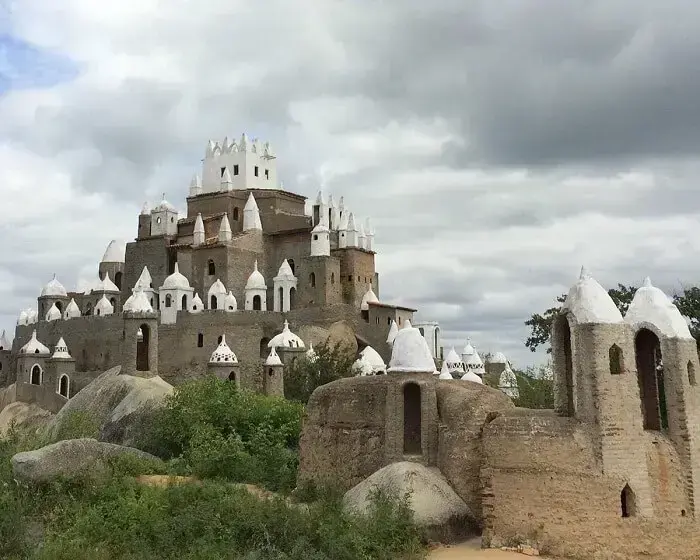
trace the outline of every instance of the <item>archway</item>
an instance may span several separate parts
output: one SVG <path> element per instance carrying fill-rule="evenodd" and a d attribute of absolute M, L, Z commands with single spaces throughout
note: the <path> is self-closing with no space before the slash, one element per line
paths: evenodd
<path fill-rule="evenodd" d="M 621 505 L 621 515 L 623 518 L 632 517 L 636 515 L 636 499 L 634 493 L 627 483 L 623 489 L 622 489 L 620 497 Z"/>
<path fill-rule="evenodd" d="M 664 385 L 663 365 L 660 342 L 655 333 L 648 329 L 640 329 L 635 338 L 635 352 L 642 411 L 645 430 L 659 431 L 667 429 L 668 421 Z"/>
<path fill-rule="evenodd" d="M 69 398 L 69 385 L 70 381 L 68 375 L 65 374 L 60 377 L 58 390 L 59 394 L 64 397 Z"/>
<path fill-rule="evenodd" d="M 434 354 L 437 358 L 439 346 L 439 336 L 440 330 L 437 326 L 434 330 Z"/>
<path fill-rule="evenodd" d="M 122 285 L 122 272 L 117 272 L 115 275 L 114 283 L 121 291 Z"/>
<path fill-rule="evenodd" d="M 310 285 L 312 288 L 316 286 L 316 277 L 314 272 L 311 272 L 309 276 L 309 281 Z"/>
<path fill-rule="evenodd" d="M 234 382 L 236 381 L 236 373 L 235 371 L 231 371 L 228 377 L 228 380 Z"/>
<path fill-rule="evenodd" d="M 63 312 L 63 307 L 62 302 L 58 301 L 56 301 L 55 304 L 57 308 L 60 312 Z"/>
<path fill-rule="evenodd" d="M 33 385 L 41 385 L 41 378 L 42 372 L 41 368 L 38 364 L 34 364 L 31 370 L 30 379 L 30 383 Z"/>
<path fill-rule="evenodd" d="M 414 455 L 422 453 L 421 434 L 421 390 L 419 385 L 415 383 L 408 383 L 403 387 L 404 421 L 404 454 Z"/>
<path fill-rule="evenodd" d="M 572 351 L 572 339 L 570 326 L 566 315 L 560 314 L 555 319 L 553 325 L 552 348 L 554 356 L 555 370 L 559 376 L 563 376 L 563 378 L 556 381 L 566 393 L 565 405 L 566 409 L 562 412 L 569 416 L 574 416 L 574 385 Z"/>
<path fill-rule="evenodd" d="M 183 310 L 187 310 L 187 296 L 185 295 L 183 295 L 181 299 L 181 309 Z"/>
<path fill-rule="evenodd" d="M 289 306 L 290 310 L 295 308 L 296 298 L 296 288 L 292 287 L 290 288 L 289 297 Z"/>
<path fill-rule="evenodd" d="M 260 358 L 262 359 L 266 359 L 269 353 L 268 343 L 270 342 L 270 338 L 265 337 L 260 340 L 259 347 Z"/>
<path fill-rule="evenodd" d="M 145 324 L 142 324 L 139 329 L 140 336 L 138 333 L 137 336 L 136 368 L 137 371 L 150 371 L 149 362 L 150 338 L 151 335 L 149 326 Z"/>
<path fill-rule="evenodd" d="M 172 305 L 172 298 L 171 294 L 166 294 L 165 299 L 165 306 L 166 308 L 170 308 Z"/>
<path fill-rule="evenodd" d="M 214 295 L 213 294 L 210 298 L 210 309 L 212 310 L 216 310 L 218 306 L 217 297 Z"/>
<path fill-rule="evenodd" d="M 239 209 L 238 207 L 234 207 L 233 212 L 233 219 L 234 221 L 238 221 L 239 219 Z"/>
<path fill-rule="evenodd" d="M 260 295 L 255 295 L 253 298 L 253 310 L 261 310 L 261 304 L 262 300 Z"/>
<path fill-rule="evenodd" d="M 215 266 L 214 261 L 210 259 L 207 264 L 208 270 L 208 275 L 211 276 L 215 275 L 216 269 L 215 271 Z"/>

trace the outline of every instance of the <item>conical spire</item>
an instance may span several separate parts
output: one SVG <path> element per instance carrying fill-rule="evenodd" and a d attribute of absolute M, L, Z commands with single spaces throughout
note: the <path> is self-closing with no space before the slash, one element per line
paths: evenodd
<path fill-rule="evenodd" d="M 647 276 L 644 281 L 643 283 L 643 287 L 648 288 L 653 287 L 652 283 L 649 276 Z"/>
<path fill-rule="evenodd" d="M 262 230 L 262 225 L 258 206 L 254 196 L 250 193 L 243 212 L 243 231 L 256 230 Z"/>
<path fill-rule="evenodd" d="M 11 350 L 11 343 L 10 343 L 5 330 L 3 329 L 1 334 L 0 335 L 0 350 L 4 350 L 6 351 Z"/>
<path fill-rule="evenodd" d="M 247 151 L 248 139 L 246 133 L 243 133 L 239 142 L 239 151 L 243 152 Z"/>
<path fill-rule="evenodd" d="M 584 266 L 581 267 L 580 275 L 579 279 L 581 280 L 585 280 L 591 277 L 586 267 Z"/>
<path fill-rule="evenodd" d="M 193 232 L 193 244 L 196 246 L 203 245 L 205 242 L 205 233 L 203 221 L 201 214 L 202 213 L 198 213 L 196 219 Z"/>
<path fill-rule="evenodd" d="M 195 173 L 190 183 L 189 192 L 190 196 L 195 196 L 202 193 L 202 186 L 200 177 Z"/>
<path fill-rule="evenodd" d="M 225 213 L 221 221 L 220 227 L 218 235 L 218 242 L 230 242 L 232 239 L 232 233 L 227 213 Z"/>
<path fill-rule="evenodd" d="M 222 174 L 221 181 L 221 191 L 230 191 L 233 189 L 232 182 L 232 176 L 227 166 Z"/>

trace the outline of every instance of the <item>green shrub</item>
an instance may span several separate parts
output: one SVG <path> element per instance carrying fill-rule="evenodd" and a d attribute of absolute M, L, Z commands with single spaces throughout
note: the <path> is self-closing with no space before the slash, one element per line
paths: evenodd
<path fill-rule="evenodd" d="M 84 438 L 89 438 L 98 439 L 100 429 L 98 421 L 87 411 L 73 411 L 66 415 L 61 421 L 56 432 L 51 436 L 51 441 L 55 442 L 66 440 Z"/>

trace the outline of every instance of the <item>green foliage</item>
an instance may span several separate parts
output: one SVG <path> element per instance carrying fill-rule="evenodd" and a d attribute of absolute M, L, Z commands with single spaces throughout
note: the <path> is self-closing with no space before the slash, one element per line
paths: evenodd
<path fill-rule="evenodd" d="M 690 329 L 691 333 L 700 344 L 700 287 L 688 287 L 683 289 L 682 293 L 674 294 L 673 301 L 683 315 L 690 318 Z"/>
<path fill-rule="evenodd" d="M 210 377 L 179 386 L 168 400 L 165 407 L 155 416 L 151 431 L 141 443 L 142 448 L 167 459 L 177 459 L 176 472 L 183 473 L 190 472 L 202 477 L 217 477 L 239 482 L 258 483 L 272 490 L 290 490 L 295 484 L 298 456 L 297 452 L 303 412 L 302 404 L 236 389 L 236 384 Z"/>
<path fill-rule="evenodd" d="M 515 372 L 518 383 L 519 397 L 513 401 L 519 407 L 533 409 L 554 409 L 553 379 L 547 374 L 545 366 L 541 366 L 537 368 L 530 367 L 524 372 Z"/>
<path fill-rule="evenodd" d="M 56 432 L 51 439 L 54 442 L 71 439 L 88 438 L 98 439 L 99 435 L 99 424 L 95 418 L 87 411 L 73 411 L 68 414 L 62 419 Z"/>
<path fill-rule="evenodd" d="M 338 379 L 354 376 L 352 367 L 356 357 L 354 352 L 346 346 L 336 344 L 332 346 L 326 342 L 314 349 L 317 358 L 311 361 L 304 356 L 296 360 L 285 374 L 285 385 L 284 390 L 286 398 L 295 401 L 306 403 L 315 389 L 320 386 Z"/>

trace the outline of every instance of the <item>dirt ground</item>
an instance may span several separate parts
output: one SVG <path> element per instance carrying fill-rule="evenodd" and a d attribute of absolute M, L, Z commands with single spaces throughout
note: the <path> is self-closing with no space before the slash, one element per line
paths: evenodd
<path fill-rule="evenodd" d="M 520 553 L 504 551 L 496 549 L 487 549 L 485 550 L 480 548 L 480 539 L 478 538 L 461 544 L 449 546 L 442 546 L 431 551 L 428 555 L 428 560 L 525 560 L 530 557 Z M 538 557 L 544 560 L 545 557 Z M 548 560 L 556 560 L 550 558 Z"/>

